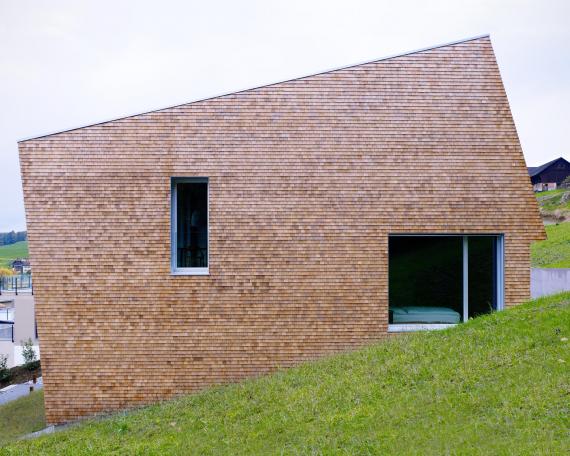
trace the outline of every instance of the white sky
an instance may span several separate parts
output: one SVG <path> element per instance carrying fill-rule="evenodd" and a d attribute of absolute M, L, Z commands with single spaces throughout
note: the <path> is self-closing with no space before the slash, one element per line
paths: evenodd
<path fill-rule="evenodd" d="M 537 165 L 560 156 L 570 156 L 566 135 L 570 125 L 570 0 L 514 1 L 405 1 L 337 1 L 333 0 L 315 1 L 184 1 L 152 0 L 120 1 L 0 0 L 0 231 L 24 229 L 25 223 L 16 140 L 32 136 L 264 84 L 486 33 L 490 33 L 528 165 Z"/>

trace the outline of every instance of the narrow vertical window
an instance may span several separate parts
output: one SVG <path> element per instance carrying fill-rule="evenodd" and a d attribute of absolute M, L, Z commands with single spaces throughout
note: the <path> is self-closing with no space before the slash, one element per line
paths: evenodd
<path fill-rule="evenodd" d="M 208 182 L 207 178 L 172 178 L 172 234 L 171 238 L 172 246 L 172 272 L 179 274 L 208 274 Z"/>

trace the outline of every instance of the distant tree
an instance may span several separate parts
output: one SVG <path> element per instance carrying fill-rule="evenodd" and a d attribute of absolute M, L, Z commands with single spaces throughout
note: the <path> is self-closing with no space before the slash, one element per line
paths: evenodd
<path fill-rule="evenodd" d="M 3 381 L 7 380 L 11 377 L 10 371 L 7 366 L 8 355 L 0 354 L 0 382 Z"/>
<path fill-rule="evenodd" d="M 11 231 L 12 232 L 0 233 L 0 245 L 8 245 L 12 244 L 16 242 L 23 241 L 27 240 L 27 233 L 28 232 L 24 231 L 19 232 Z"/>
<path fill-rule="evenodd" d="M 14 231 L 10 231 L 7 236 L 6 243 L 7 245 L 12 244 L 16 242 L 16 234 Z"/>

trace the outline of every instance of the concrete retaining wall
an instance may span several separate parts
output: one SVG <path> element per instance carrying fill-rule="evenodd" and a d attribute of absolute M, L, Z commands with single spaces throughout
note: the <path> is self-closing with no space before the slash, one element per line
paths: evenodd
<path fill-rule="evenodd" d="M 551 269 L 533 268 L 531 270 L 531 297 L 536 298 L 541 296 L 553 294 L 564 291 L 570 291 L 570 268 Z"/>

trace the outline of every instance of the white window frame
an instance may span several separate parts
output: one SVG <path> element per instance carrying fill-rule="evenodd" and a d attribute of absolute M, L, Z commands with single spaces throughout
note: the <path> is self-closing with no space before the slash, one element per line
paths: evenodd
<path fill-rule="evenodd" d="M 209 275 L 210 258 L 210 234 L 210 222 L 209 218 L 210 208 L 209 204 L 210 198 L 210 187 L 208 177 L 171 177 L 171 275 L 202 276 Z M 177 184 L 181 183 L 206 183 L 207 187 L 207 251 L 206 253 L 207 267 L 177 267 Z"/>
<path fill-rule="evenodd" d="M 495 238 L 496 253 L 495 257 L 496 305 L 496 311 L 504 310 L 504 234 L 473 233 L 465 234 L 441 234 L 398 233 L 389 235 L 389 237 L 462 237 L 463 285 L 463 293 L 462 318 L 463 322 L 468 321 L 468 281 L 469 277 L 468 266 L 468 253 L 469 255 L 468 240 L 470 236 L 487 236 Z M 456 326 L 456 324 L 423 324 L 415 323 L 413 324 L 388 324 L 388 332 L 409 332 L 425 330 L 438 330 Z M 388 273 L 390 266 L 388 253 Z"/>

